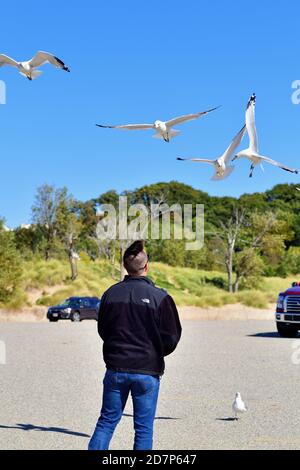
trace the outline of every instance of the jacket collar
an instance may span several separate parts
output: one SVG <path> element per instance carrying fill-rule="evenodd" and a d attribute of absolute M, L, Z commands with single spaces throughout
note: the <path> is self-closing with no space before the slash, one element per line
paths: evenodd
<path fill-rule="evenodd" d="M 126 275 L 123 282 L 128 282 L 132 281 L 145 282 L 153 286 L 154 284 L 148 277 L 142 276 L 134 276 Z"/>

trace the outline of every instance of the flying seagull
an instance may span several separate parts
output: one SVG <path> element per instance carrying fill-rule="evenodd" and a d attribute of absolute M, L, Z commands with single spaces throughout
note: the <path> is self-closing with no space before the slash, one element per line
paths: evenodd
<path fill-rule="evenodd" d="M 31 81 L 31 80 L 35 79 L 43 73 L 42 71 L 36 69 L 46 63 L 49 63 L 56 67 L 61 69 L 67 72 L 70 72 L 70 70 L 60 59 L 53 55 L 47 52 L 39 51 L 31 60 L 22 62 L 18 62 L 11 58 L 3 54 L 0 54 L 0 67 L 6 65 L 10 65 L 16 67 L 19 71 L 20 74 L 26 77 Z"/>
<path fill-rule="evenodd" d="M 298 174 L 298 170 L 289 168 L 282 164 L 267 157 L 263 156 L 259 154 L 258 143 L 258 139 L 256 127 L 255 122 L 255 114 L 256 96 L 257 95 L 253 94 L 250 99 L 247 106 L 246 115 L 246 123 L 247 131 L 249 136 L 250 144 L 249 148 L 240 152 L 234 157 L 233 161 L 240 158 L 247 158 L 252 162 L 250 174 L 250 178 L 252 178 L 255 167 L 262 164 L 264 162 L 278 167 L 285 171 L 293 173 Z"/>
<path fill-rule="evenodd" d="M 246 126 L 244 126 L 234 138 L 230 145 L 223 155 L 215 160 L 207 159 L 190 158 L 190 159 L 177 158 L 177 160 L 182 161 L 189 161 L 203 163 L 207 163 L 213 165 L 215 168 L 215 173 L 211 180 L 215 181 L 219 181 L 224 179 L 228 177 L 234 170 L 234 166 L 230 166 L 230 160 L 236 150 L 240 144 L 245 134 L 246 130 Z"/>
<path fill-rule="evenodd" d="M 239 419 L 237 415 L 242 414 L 248 411 L 248 410 L 245 404 L 242 399 L 241 394 L 238 392 L 236 395 L 235 399 L 233 403 L 232 408 L 234 415 L 234 419 L 237 420 Z"/>
<path fill-rule="evenodd" d="M 192 120 L 197 119 L 219 108 L 217 107 L 203 112 L 181 116 L 170 120 L 165 122 L 158 120 L 153 123 L 155 124 L 138 124 L 118 125 L 114 126 L 106 125 L 102 125 L 96 124 L 97 127 L 104 128 L 114 129 L 129 130 L 146 130 L 151 129 L 156 131 L 156 134 L 152 137 L 162 139 L 166 142 L 170 142 L 171 139 L 176 136 L 180 133 L 180 131 L 171 129 L 175 126 Z"/>

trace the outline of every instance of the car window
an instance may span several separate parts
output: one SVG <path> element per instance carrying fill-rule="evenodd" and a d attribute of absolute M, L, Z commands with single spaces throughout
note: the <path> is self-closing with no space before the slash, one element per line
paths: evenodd
<path fill-rule="evenodd" d="M 71 305 L 75 307 L 79 307 L 83 304 L 82 303 L 81 299 L 73 299 L 71 303 L 73 304 Z"/>

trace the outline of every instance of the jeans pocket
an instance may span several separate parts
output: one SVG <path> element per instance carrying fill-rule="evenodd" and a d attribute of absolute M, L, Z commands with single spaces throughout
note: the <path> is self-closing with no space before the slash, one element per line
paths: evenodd
<path fill-rule="evenodd" d="M 113 388 L 117 383 L 117 372 L 115 372 L 111 370 L 108 369 L 104 377 L 103 384 L 104 385 L 107 387 Z"/>
<path fill-rule="evenodd" d="M 158 377 L 156 377 L 148 375 L 144 375 L 139 377 L 137 381 L 135 383 L 135 389 L 136 393 L 141 394 L 141 395 L 148 394 L 154 391 L 159 385 L 159 381 Z"/>

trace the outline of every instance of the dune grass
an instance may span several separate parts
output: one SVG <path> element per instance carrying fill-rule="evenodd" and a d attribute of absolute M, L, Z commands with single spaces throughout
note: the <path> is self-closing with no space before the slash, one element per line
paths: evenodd
<path fill-rule="evenodd" d="M 279 292 L 287 288 L 296 277 L 284 279 L 276 278 L 263 278 L 256 289 L 242 290 L 236 295 L 228 293 L 226 289 L 226 274 L 218 272 L 208 272 L 185 268 L 175 268 L 159 263 L 152 263 L 150 276 L 157 286 L 167 290 L 174 298 L 178 306 L 195 306 L 204 308 L 215 307 L 238 303 L 248 306 L 261 309 L 267 308 L 271 303 L 275 303 Z M 93 261 L 83 260 L 78 263 L 78 269 L 79 275 L 77 280 L 73 282 L 70 279 L 70 269 L 67 261 L 53 260 L 46 262 L 42 260 L 33 260 L 25 262 L 23 276 L 22 287 L 4 308 L 15 310 L 30 306 L 46 306 L 58 304 L 66 298 L 72 296 L 101 296 L 106 289 L 118 280 L 111 277 L 112 267 L 105 261 Z M 36 304 L 31 305 L 29 299 L 31 291 L 41 291 Z"/>

